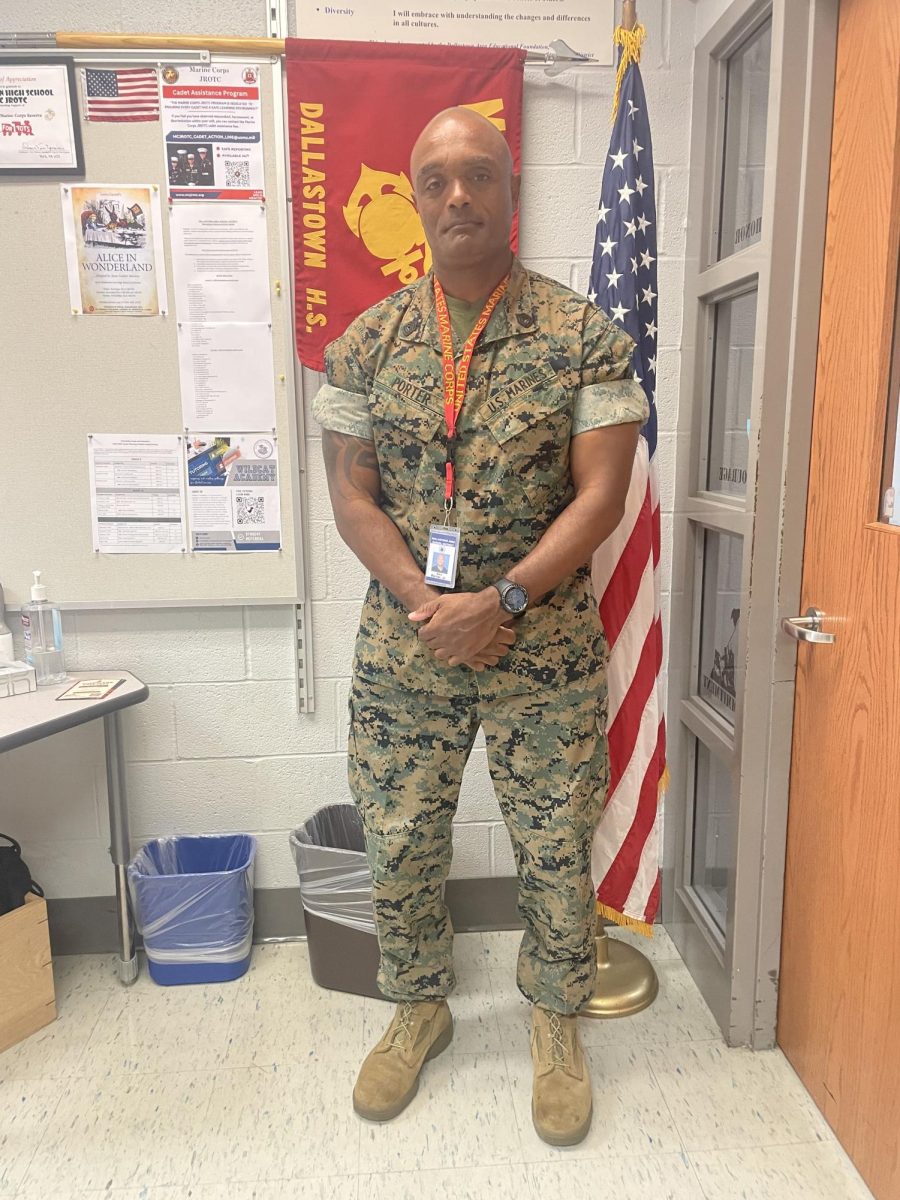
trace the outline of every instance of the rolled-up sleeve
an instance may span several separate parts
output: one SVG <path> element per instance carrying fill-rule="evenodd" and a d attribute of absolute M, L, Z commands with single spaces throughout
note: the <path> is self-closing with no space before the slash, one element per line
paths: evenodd
<path fill-rule="evenodd" d="M 585 325 L 580 387 L 575 402 L 573 419 L 572 436 L 594 429 L 617 424 L 645 422 L 649 416 L 649 403 L 642 387 L 634 378 L 631 363 L 634 341 L 624 331 L 598 310 L 591 313 Z"/>
<path fill-rule="evenodd" d="M 313 415 L 322 427 L 335 432 L 370 440 L 374 435 L 369 409 L 365 374 L 346 337 L 340 337 L 328 346 L 325 353 L 326 381 L 320 388 L 313 400 Z"/>
<path fill-rule="evenodd" d="M 319 390 L 313 400 L 313 414 L 322 427 L 331 431 L 370 440 L 373 436 L 372 424 L 366 396 L 326 383 Z"/>

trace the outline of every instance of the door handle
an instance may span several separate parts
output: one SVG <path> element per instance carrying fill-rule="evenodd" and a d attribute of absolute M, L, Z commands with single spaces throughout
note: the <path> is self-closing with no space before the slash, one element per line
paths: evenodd
<path fill-rule="evenodd" d="M 834 634 L 822 631 L 821 624 L 825 614 L 814 607 L 809 607 L 803 617 L 783 618 L 781 624 L 782 631 L 795 640 L 803 642 L 825 644 L 833 644 L 836 639 Z"/>

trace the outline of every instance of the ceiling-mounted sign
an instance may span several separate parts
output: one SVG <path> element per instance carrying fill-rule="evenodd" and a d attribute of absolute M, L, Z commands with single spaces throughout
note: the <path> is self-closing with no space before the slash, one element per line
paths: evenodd
<path fill-rule="evenodd" d="M 491 46 L 517 46 L 530 51 L 546 52 L 551 43 L 560 39 L 577 52 L 605 66 L 613 63 L 614 0 L 530 0 L 526 6 L 519 0 L 420 0 L 407 5 L 390 0 L 349 0 L 326 5 L 319 0 L 298 0 L 297 15 L 299 36 L 306 39 L 370 41 Z"/>

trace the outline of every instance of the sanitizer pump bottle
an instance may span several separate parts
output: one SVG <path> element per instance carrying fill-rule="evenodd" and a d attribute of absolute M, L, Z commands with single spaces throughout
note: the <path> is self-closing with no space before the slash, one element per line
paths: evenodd
<path fill-rule="evenodd" d="M 46 586 L 40 583 L 41 571 L 33 571 L 34 582 L 31 591 L 31 601 L 23 608 L 21 617 L 25 641 L 27 662 L 34 668 L 38 686 L 65 682 L 66 675 L 63 651 L 61 614 L 59 608 L 48 600 Z"/>

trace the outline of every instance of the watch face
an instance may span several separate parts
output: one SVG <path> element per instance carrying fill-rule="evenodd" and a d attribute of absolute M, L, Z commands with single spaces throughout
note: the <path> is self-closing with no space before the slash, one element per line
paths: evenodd
<path fill-rule="evenodd" d="M 506 591 L 504 598 L 504 605 L 509 613 L 516 614 L 523 612 L 527 605 L 527 593 L 523 587 L 519 585 L 514 585 Z"/>

